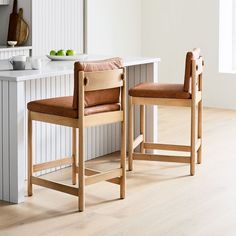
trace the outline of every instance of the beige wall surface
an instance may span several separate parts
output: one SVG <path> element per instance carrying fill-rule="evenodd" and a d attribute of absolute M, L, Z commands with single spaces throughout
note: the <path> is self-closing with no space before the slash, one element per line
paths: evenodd
<path fill-rule="evenodd" d="M 95 54 L 109 55 L 130 56 L 141 56 L 141 0 L 87 0 L 87 45 L 88 53 Z"/>
<path fill-rule="evenodd" d="M 201 48 L 205 59 L 204 88 L 204 102 L 205 106 L 228 108 L 236 109 L 236 75 L 232 74 L 225 74 L 219 73 L 219 15 L 219 0 L 200 0 L 196 1 L 192 0 L 164 0 L 143 0 L 142 5 L 142 54 L 148 56 L 159 56 L 163 60 L 160 64 L 160 73 L 159 82 L 165 82 L 182 83 L 184 74 L 184 66 L 185 54 L 187 50 L 197 46 Z"/>

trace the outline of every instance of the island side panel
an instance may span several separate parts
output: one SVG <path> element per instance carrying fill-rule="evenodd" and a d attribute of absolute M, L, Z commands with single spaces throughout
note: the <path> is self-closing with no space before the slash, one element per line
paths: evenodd
<path fill-rule="evenodd" d="M 2 200 L 7 201 L 11 200 L 10 199 L 10 172 L 9 153 L 9 142 L 10 144 L 9 135 L 9 82 L 7 81 L 2 81 L 2 131 L 2 181 Z"/>
<path fill-rule="evenodd" d="M 146 131 L 148 135 L 147 137 L 147 141 L 157 143 L 158 139 L 158 107 L 156 106 L 147 106 L 146 109 Z M 147 82 L 158 82 L 158 62 L 154 62 L 156 63 L 148 64 L 147 69 Z M 150 150 L 149 152 L 154 152 Z"/>
<path fill-rule="evenodd" d="M 24 200 L 25 186 L 24 181 L 25 173 L 24 169 L 26 160 L 25 151 L 25 118 L 24 114 L 25 108 L 24 100 L 25 96 L 25 89 L 24 82 L 9 82 L 9 103 L 8 101 L 9 107 L 9 141 L 10 139 L 9 146 L 9 172 L 10 176 L 9 180 L 10 192 L 10 202 L 16 203 L 23 202 Z"/>
<path fill-rule="evenodd" d="M 0 105 L 1 103 L 0 112 L 0 200 L 16 203 L 23 201 L 24 197 L 24 169 L 25 157 L 24 148 L 25 146 L 24 139 L 24 84 L 22 81 L 21 83 L 5 81 L 0 81 Z"/>

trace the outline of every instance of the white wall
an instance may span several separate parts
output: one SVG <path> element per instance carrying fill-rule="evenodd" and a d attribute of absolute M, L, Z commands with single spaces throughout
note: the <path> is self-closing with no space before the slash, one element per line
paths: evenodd
<path fill-rule="evenodd" d="M 74 49 L 79 53 L 83 52 L 83 0 L 32 0 L 32 36 L 33 56 L 43 56 L 49 53 L 53 49 L 57 50 L 64 49 Z"/>
<path fill-rule="evenodd" d="M 233 50 L 234 51 L 235 47 L 233 47 L 233 41 L 235 37 L 234 26 L 233 22 L 234 16 L 233 12 L 234 12 L 233 8 L 235 0 L 220 0 L 220 2 L 219 9 L 220 7 L 219 16 L 219 67 L 219 71 L 222 72 L 228 71 L 228 72 L 233 70 L 235 62 L 234 64 L 233 61 L 235 61 Z"/>
<path fill-rule="evenodd" d="M 93 54 L 111 55 L 128 56 L 139 56 L 141 53 L 141 0 L 87 0 L 87 52 Z"/>
<path fill-rule="evenodd" d="M 201 47 L 205 59 L 204 88 L 204 102 L 205 106 L 228 108 L 236 109 L 236 75 L 224 74 L 219 73 L 218 59 L 219 47 L 219 0 L 200 0 L 196 1 L 192 0 L 142 0 L 142 54 L 146 56 L 157 56 L 161 57 L 162 61 L 160 65 L 160 82 L 175 82 L 182 83 L 184 74 L 184 63 L 186 51 L 194 47 Z"/>

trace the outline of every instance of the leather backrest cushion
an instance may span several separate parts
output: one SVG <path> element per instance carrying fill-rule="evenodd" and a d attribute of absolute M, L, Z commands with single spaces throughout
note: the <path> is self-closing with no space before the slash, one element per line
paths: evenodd
<path fill-rule="evenodd" d="M 186 58 L 185 70 L 184 87 L 184 91 L 186 92 L 190 92 L 190 83 L 192 75 L 192 60 L 195 60 L 199 58 L 200 56 L 200 49 L 198 48 L 196 48 L 191 51 L 187 53 Z"/>
<path fill-rule="evenodd" d="M 79 71 L 91 72 L 98 71 L 103 71 L 117 69 L 121 69 L 123 66 L 123 62 L 121 58 L 112 58 L 110 59 L 97 61 L 85 62 L 76 62 L 74 66 L 75 73 L 74 80 L 74 88 L 73 105 L 73 109 L 78 109 L 78 97 L 79 93 L 78 89 L 79 81 Z M 100 90 L 96 91 L 85 92 L 85 107 L 89 107 L 93 106 L 106 104 L 119 103 L 120 95 L 120 88 L 115 88 L 113 89 Z"/>

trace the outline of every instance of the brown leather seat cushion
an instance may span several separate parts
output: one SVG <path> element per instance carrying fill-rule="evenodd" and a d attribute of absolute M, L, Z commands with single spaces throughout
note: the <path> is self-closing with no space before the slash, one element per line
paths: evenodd
<path fill-rule="evenodd" d="M 27 105 L 28 110 L 35 112 L 43 113 L 48 114 L 66 117 L 71 118 L 78 118 L 78 110 L 73 109 L 73 96 L 68 96 L 66 97 L 62 97 L 47 99 L 29 102 Z M 120 110 L 120 104 L 116 103 L 112 104 L 107 104 L 95 106 L 87 108 L 84 109 L 85 116 L 104 112 L 116 111 Z"/>
<path fill-rule="evenodd" d="M 191 88 L 192 66 L 192 60 L 196 60 L 196 59 L 200 58 L 200 50 L 198 47 L 187 53 L 186 56 L 185 73 L 184 84 L 170 84 L 148 83 L 144 83 L 140 84 L 129 90 L 129 95 L 135 97 L 140 97 L 159 98 L 167 98 L 186 99 L 190 99 L 191 97 Z"/>
<path fill-rule="evenodd" d="M 191 98 L 191 94 L 187 92 L 184 91 L 184 85 L 182 84 L 168 84 L 150 83 L 142 83 L 129 90 L 129 95 L 135 97 L 139 97 L 158 98 L 170 98 L 183 99 L 187 99 Z"/>
<path fill-rule="evenodd" d="M 78 92 L 79 76 L 79 72 L 82 71 L 88 72 L 101 71 L 120 69 L 123 67 L 123 62 L 121 58 L 111 58 L 111 59 L 95 61 L 87 62 L 76 62 L 74 66 L 75 77 L 74 78 L 74 89 L 73 108 L 77 110 L 78 108 Z M 119 103 L 120 95 L 120 88 L 115 88 L 113 89 L 100 90 L 98 91 L 85 92 L 85 107 L 107 104 Z"/>

